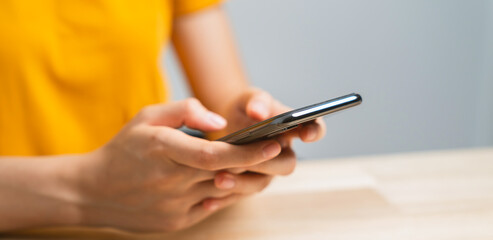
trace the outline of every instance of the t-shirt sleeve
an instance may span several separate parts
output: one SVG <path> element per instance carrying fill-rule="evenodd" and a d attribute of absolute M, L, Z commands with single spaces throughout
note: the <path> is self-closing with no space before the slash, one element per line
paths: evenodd
<path fill-rule="evenodd" d="M 173 0 L 173 9 L 175 16 L 177 16 L 191 13 L 202 10 L 202 9 L 215 5 L 219 4 L 223 0 Z"/>

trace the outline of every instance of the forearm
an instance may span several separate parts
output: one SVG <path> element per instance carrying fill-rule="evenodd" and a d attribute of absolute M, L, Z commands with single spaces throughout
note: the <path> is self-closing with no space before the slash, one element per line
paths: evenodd
<path fill-rule="evenodd" d="M 232 34 L 225 14 L 220 7 L 216 7 L 194 14 L 181 17 L 175 20 L 173 35 L 173 43 L 194 94 L 208 109 L 223 115 L 227 110 L 228 104 L 248 88 L 248 84 L 243 69 L 240 62 Z"/>
<path fill-rule="evenodd" d="M 76 224 L 80 221 L 80 217 L 79 210 L 76 203 L 78 199 L 75 189 L 73 178 L 77 176 L 76 169 L 72 166 L 75 162 L 82 161 L 83 155 L 75 155 L 73 156 L 41 157 L 0 157 L 0 231 L 4 231 L 32 227 L 71 225 Z"/>

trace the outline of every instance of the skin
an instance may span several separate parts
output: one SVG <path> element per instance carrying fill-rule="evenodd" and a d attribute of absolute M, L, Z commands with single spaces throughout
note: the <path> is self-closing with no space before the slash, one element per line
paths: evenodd
<path fill-rule="evenodd" d="M 294 169 L 296 160 L 291 145 L 292 139 L 298 137 L 305 142 L 316 141 L 323 136 L 325 127 L 320 120 L 291 131 L 276 139 L 239 146 L 191 137 L 176 129 L 184 125 L 210 133 L 212 139 L 283 112 L 289 109 L 261 90 L 249 87 L 239 61 L 225 15 L 219 7 L 175 19 L 173 43 L 186 72 L 190 84 L 197 99 L 192 99 L 145 107 L 109 142 L 96 150 L 85 154 L 40 157 L 0 157 L 0 231 L 47 226 L 108 226 L 134 231 L 175 231 L 191 226 L 217 211 L 265 188 L 274 176 L 290 174 Z"/>
<path fill-rule="evenodd" d="M 273 98 L 270 94 L 262 90 L 251 87 L 247 80 L 239 58 L 227 16 L 220 7 L 213 7 L 196 14 L 186 15 L 174 20 L 172 39 L 175 50 L 185 72 L 190 86 L 194 94 L 206 107 L 228 119 L 228 126 L 222 130 L 209 133 L 209 139 L 216 139 L 227 134 L 287 111 L 292 110 Z M 313 122 L 302 126 L 288 133 L 277 139 L 283 146 L 282 154 L 268 163 L 263 164 L 251 169 L 255 171 L 272 175 L 285 175 L 290 173 L 278 169 L 294 169 L 296 157 L 291 147 L 292 139 L 297 137 L 306 142 L 313 142 L 322 138 L 325 133 L 325 125 L 321 118 Z M 232 169 L 232 172 L 238 173 L 245 169 Z M 210 56 L 214 56 L 213 61 Z"/>

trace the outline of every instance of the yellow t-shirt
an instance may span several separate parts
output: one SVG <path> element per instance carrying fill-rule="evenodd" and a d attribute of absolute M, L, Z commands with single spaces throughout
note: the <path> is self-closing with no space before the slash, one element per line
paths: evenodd
<path fill-rule="evenodd" d="M 117 133 L 125 123 L 129 120 L 144 106 L 164 101 L 167 95 L 159 69 L 159 60 L 162 49 L 169 39 L 173 18 L 179 15 L 193 12 L 217 3 L 220 0 L 148 0 L 144 1 L 130 0 L 0 0 L 0 155 L 43 155 L 86 152 L 101 146 Z"/>

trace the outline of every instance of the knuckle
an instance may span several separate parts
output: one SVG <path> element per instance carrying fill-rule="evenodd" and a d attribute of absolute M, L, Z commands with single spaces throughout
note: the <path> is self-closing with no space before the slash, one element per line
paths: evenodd
<path fill-rule="evenodd" d="M 285 173 L 284 171 L 282 175 L 287 176 L 285 175 L 289 175 L 293 173 L 296 167 L 296 159 L 293 155 L 293 157 L 289 157 L 286 162 L 287 167 L 286 168 Z"/>
<path fill-rule="evenodd" d="M 146 106 L 142 108 L 139 112 L 137 116 L 141 119 L 149 119 L 151 116 L 152 111 L 153 107 L 154 106 Z"/>
<path fill-rule="evenodd" d="M 217 170 L 217 158 L 218 158 L 216 149 L 212 145 L 208 144 L 203 144 L 200 148 L 200 149 L 197 160 L 199 161 L 199 165 L 203 167 L 204 169 L 209 170 Z"/>
<path fill-rule="evenodd" d="M 151 131 L 149 136 L 151 143 L 158 143 L 163 141 L 161 140 L 163 135 L 164 135 L 161 130 L 160 128 L 156 128 Z"/>
<path fill-rule="evenodd" d="M 285 176 L 292 174 L 294 172 L 296 165 L 295 161 L 292 161 L 295 163 L 291 164 L 290 165 L 282 175 Z"/>
<path fill-rule="evenodd" d="M 184 107 L 187 113 L 188 112 L 193 112 L 199 105 L 200 107 L 200 101 L 198 99 L 194 98 L 188 98 L 184 100 Z"/>
<path fill-rule="evenodd" d="M 265 176 L 259 184 L 259 189 L 258 187 L 257 192 L 260 192 L 264 190 L 270 183 L 272 178 L 268 176 Z"/>
<path fill-rule="evenodd" d="M 156 157 L 156 155 L 159 156 L 159 153 L 163 151 L 164 147 L 162 143 L 164 134 L 161 130 L 156 128 L 156 129 L 150 132 L 148 138 L 146 146 L 142 149 L 142 157 L 144 157 L 144 159 L 152 159 Z"/>

